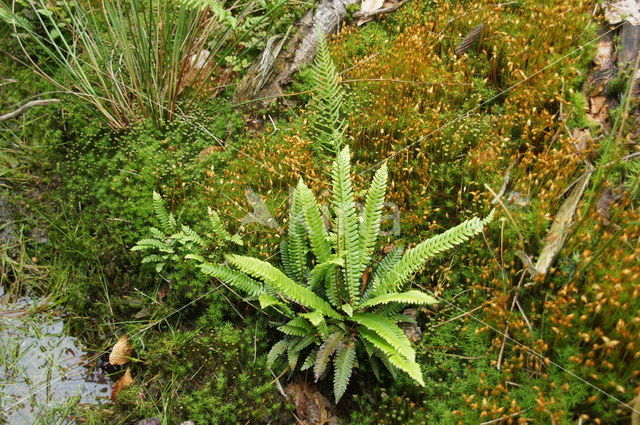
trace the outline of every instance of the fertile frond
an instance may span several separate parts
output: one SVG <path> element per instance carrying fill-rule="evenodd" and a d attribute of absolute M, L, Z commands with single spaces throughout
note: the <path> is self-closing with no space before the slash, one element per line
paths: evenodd
<path fill-rule="evenodd" d="M 293 274 L 292 279 L 301 282 L 305 279 L 308 273 L 307 264 L 307 257 L 308 249 L 306 240 L 307 234 L 305 222 L 305 210 L 301 196 L 304 183 L 300 180 L 294 192 L 289 216 L 288 237 L 287 245 L 289 266 Z"/>
<path fill-rule="evenodd" d="M 380 358 L 385 364 L 388 362 L 394 367 L 405 372 L 407 374 L 421 385 L 424 386 L 424 383 L 420 366 L 413 360 L 409 359 L 404 356 L 377 334 L 361 327 L 359 330 L 361 337 L 370 342 L 376 349 L 380 351 Z"/>
<path fill-rule="evenodd" d="M 435 304 L 438 302 L 435 298 L 420 291 L 414 290 L 403 292 L 404 293 L 390 293 L 381 295 L 362 303 L 358 307 L 358 309 L 365 309 L 365 308 L 388 303 L 393 302 L 408 304 L 415 304 L 419 305 L 424 304 Z"/>
<path fill-rule="evenodd" d="M 338 331 L 329 335 L 327 338 L 319 348 L 316 357 L 314 368 L 314 376 L 316 382 L 323 375 L 329 362 L 331 357 L 338 348 L 343 342 L 344 332 Z"/>
<path fill-rule="evenodd" d="M 153 204 L 155 213 L 157 218 L 160 223 L 162 229 L 165 233 L 169 233 L 174 231 L 176 227 L 176 223 L 174 218 L 172 214 L 168 213 L 165 207 L 164 202 L 160 194 L 154 191 L 153 194 Z"/>
<path fill-rule="evenodd" d="M 359 263 L 358 274 L 361 274 L 369 263 L 379 234 L 385 195 L 387 184 L 388 172 L 386 162 L 375 174 L 373 180 L 367 193 L 364 208 L 362 221 L 360 227 L 360 259 Z"/>
<path fill-rule="evenodd" d="M 355 344 L 352 342 L 341 346 L 338 350 L 334 358 L 334 392 L 336 403 L 340 400 L 346 390 L 349 381 L 351 376 L 355 361 L 356 353 Z"/>
<path fill-rule="evenodd" d="M 322 262 L 326 261 L 331 254 L 331 246 L 328 233 L 316 198 L 306 185 L 301 181 L 299 186 L 301 199 L 304 206 L 306 223 L 309 238 L 312 250 L 318 261 Z"/>
<path fill-rule="evenodd" d="M 406 252 L 404 256 L 381 278 L 381 282 L 374 295 L 382 294 L 393 291 L 399 288 L 416 272 L 422 267 L 427 260 L 460 244 L 467 241 L 473 236 L 481 232 L 484 226 L 485 222 L 476 217 L 474 217 L 438 235 L 424 241 Z"/>
<path fill-rule="evenodd" d="M 337 237 L 337 256 L 345 258 L 345 270 L 344 274 L 349 303 L 355 303 L 359 298 L 360 275 L 359 271 L 360 248 L 359 241 L 358 220 L 350 173 L 350 157 L 349 148 L 345 147 L 337 157 L 332 170 L 333 192 L 333 205 L 335 216 L 335 229 Z"/>
<path fill-rule="evenodd" d="M 405 357 L 413 361 L 415 358 L 415 352 L 411 345 L 410 341 L 399 326 L 388 318 L 379 314 L 365 313 L 356 313 L 350 318 L 355 322 L 369 329 L 379 335 L 396 350 Z"/>
<path fill-rule="evenodd" d="M 251 257 L 230 254 L 225 256 L 228 262 L 232 264 L 243 272 L 263 280 L 267 285 L 277 292 L 303 306 L 321 311 L 325 315 L 335 318 L 340 318 L 340 315 L 332 309 L 330 305 L 307 288 L 296 283 L 279 270 L 267 262 Z"/>
<path fill-rule="evenodd" d="M 313 135 L 317 143 L 318 150 L 334 154 L 340 151 L 345 127 L 342 115 L 342 107 L 345 94 L 339 83 L 339 76 L 336 66 L 331 57 L 324 34 L 317 34 L 318 40 L 315 60 L 310 70 L 315 90 L 314 96 L 310 106 L 312 113 L 312 121 Z"/>
<path fill-rule="evenodd" d="M 204 263 L 200 265 L 201 271 L 206 275 L 214 277 L 231 286 L 239 289 L 251 296 L 259 296 L 265 292 L 265 290 L 261 284 L 243 273 L 234 270 L 226 266 L 209 263 Z"/>

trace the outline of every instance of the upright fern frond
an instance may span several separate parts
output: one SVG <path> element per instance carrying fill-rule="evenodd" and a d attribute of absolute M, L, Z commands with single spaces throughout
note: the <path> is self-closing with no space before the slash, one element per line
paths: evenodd
<path fill-rule="evenodd" d="M 300 194 L 302 202 L 304 206 L 307 229 L 310 242 L 313 253 L 320 263 L 327 260 L 331 254 L 331 245 L 329 241 L 329 236 L 319 206 L 315 197 L 301 179 L 301 185 Z"/>
<path fill-rule="evenodd" d="M 338 348 L 343 342 L 344 332 L 338 331 L 329 335 L 320 346 L 316 355 L 314 370 L 314 375 L 315 381 L 318 381 L 325 371 L 329 363 L 331 357 Z"/>
<path fill-rule="evenodd" d="M 319 151 L 335 155 L 341 150 L 345 125 L 345 121 L 342 117 L 342 107 L 345 94 L 339 83 L 339 78 L 336 66 L 331 57 L 325 37 L 323 33 L 319 34 L 315 60 L 311 68 L 311 73 L 313 80 L 313 85 L 316 90 L 311 103 L 313 134 Z"/>
<path fill-rule="evenodd" d="M 160 194 L 154 191 L 153 194 L 153 205 L 155 213 L 157 218 L 160 223 L 162 230 L 168 233 L 175 231 L 176 225 L 175 219 L 172 214 L 168 213 L 165 207 L 164 202 Z"/>
<path fill-rule="evenodd" d="M 388 172 L 386 162 L 375 174 L 373 180 L 367 193 L 359 235 L 360 247 L 360 257 L 357 272 L 360 276 L 369 263 L 379 234 L 385 195 L 387 184 Z"/>
<path fill-rule="evenodd" d="M 350 173 L 350 157 L 349 148 L 345 147 L 337 157 L 332 171 L 333 189 L 333 205 L 336 223 L 335 227 L 337 238 L 337 256 L 345 258 L 345 271 L 344 275 L 349 303 L 356 303 L 359 298 L 360 274 L 359 275 L 360 250 L 358 220 Z"/>
<path fill-rule="evenodd" d="M 293 275 L 292 278 L 300 282 L 306 279 L 308 274 L 307 261 L 307 257 L 308 249 L 306 240 L 307 236 L 305 221 L 305 207 L 303 203 L 302 194 L 304 183 L 300 180 L 294 192 L 289 216 L 288 237 L 287 243 L 289 267 Z"/>

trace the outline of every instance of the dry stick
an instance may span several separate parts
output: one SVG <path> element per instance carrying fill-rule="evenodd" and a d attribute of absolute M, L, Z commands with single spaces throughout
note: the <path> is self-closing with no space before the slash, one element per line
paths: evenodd
<path fill-rule="evenodd" d="M 432 328 L 435 328 L 439 327 L 456 320 L 469 315 L 481 308 L 484 307 L 484 304 L 481 305 L 473 309 L 468 311 L 453 318 L 447 320 L 443 322 L 437 324 Z M 421 289 L 425 289 L 423 288 L 421 287 Z"/>
<path fill-rule="evenodd" d="M 37 106 L 41 106 L 60 102 L 60 99 L 42 99 L 40 100 L 36 100 L 28 102 L 17 109 L 13 111 L 0 116 L 0 122 L 1 122 L 17 117 L 25 112 L 29 109 Z"/>

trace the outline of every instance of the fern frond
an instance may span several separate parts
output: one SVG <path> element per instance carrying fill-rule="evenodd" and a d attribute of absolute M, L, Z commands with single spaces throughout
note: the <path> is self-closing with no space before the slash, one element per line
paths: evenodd
<path fill-rule="evenodd" d="M 316 289 L 323 280 L 327 275 L 332 275 L 334 270 L 338 267 L 344 265 L 343 261 L 334 256 L 326 261 L 318 264 L 314 267 L 310 274 L 309 282 L 309 286 L 312 290 Z"/>
<path fill-rule="evenodd" d="M 400 327 L 388 318 L 379 314 L 367 313 L 356 313 L 351 318 L 351 320 L 374 332 L 380 336 L 398 352 L 409 360 L 415 360 L 415 352 L 411 345 L 411 343 Z"/>
<path fill-rule="evenodd" d="M 243 272 L 253 276 L 262 280 L 270 287 L 277 292 L 303 306 L 321 311 L 325 315 L 335 318 L 341 317 L 337 312 L 333 310 L 329 304 L 310 290 L 296 283 L 279 270 L 267 262 L 255 258 L 230 254 L 225 256 L 228 262 L 232 264 Z"/>
<path fill-rule="evenodd" d="M 193 242 L 202 247 L 206 247 L 207 246 L 207 242 L 194 231 L 194 230 L 189 227 L 183 224 L 182 228 L 183 236 L 183 240 Z"/>
<path fill-rule="evenodd" d="M 389 272 L 394 265 L 401 259 L 404 249 L 402 246 L 394 246 L 378 264 L 375 268 L 372 279 L 368 285 L 362 299 L 366 300 L 370 298 L 371 294 L 375 294 L 376 290 L 380 283 L 382 276 Z"/>
<path fill-rule="evenodd" d="M 397 351 L 393 347 L 377 334 L 361 327 L 359 329 L 361 337 L 368 341 L 377 349 L 381 352 L 380 358 L 385 364 L 388 362 L 395 367 L 403 371 L 424 387 L 424 383 L 420 366 L 413 360 L 407 358 Z"/>
<path fill-rule="evenodd" d="M 206 10 L 210 11 L 219 21 L 228 25 L 235 29 L 238 24 L 236 18 L 232 16 L 231 12 L 225 8 L 222 2 L 214 0 L 180 0 L 180 3 L 186 7 L 191 9 Z"/>
<path fill-rule="evenodd" d="M 154 191 L 153 194 L 153 205 L 156 216 L 161 226 L 162 230 L 166 233 L 170 233 L 176 230 L 176 223 L 173 215 L 168 213 L 165 207 L 164 202 L 160 194 Z"/>
<path fill-rule="evenodd" d="M 336 404 L 340 399 L 346 390 L 348 384 L 353 370 L 356 356 L 355 344 L 352 342 L 341 346 L 338 350 L 334 358 L 334 393 Z"/>
<path fill-rule="evenodd" d="M 314 376 L 316 383 L 324 373 L 329 363 L 331 357 L 338 348 L 343 342 L 344 332 L 338 331 L 329 335 L 326 340 L 322 343 L 317 352 L 314 367 Z"/>
<path fill-rule="evenodd" d="M 355 303 L 359 299 L 360 273 L 358 273 L 360 253 L 358 220 L 350 173 L 350 157 L 349 148 L 345 147 L 337 157 L 332 170 L 333 192 L 333 205 L 336 223 L 335 227 L 337 238 L 337 256 L 345 258 L 345 265 L 344 274 L 349 303 Z"/>
<path fill-rule="evenodd" d="M 143 239 L 137 242 L 135 246 L 131 248 L 131 251 L 138 251 L 156 248 L 162 252 L 173 254 L 174 252 L 172 246 L 162 241 L 156 239 L 146 238 L 148 239 Z"/>
<path fill-rule="evenodd" d="M 142 265 L 143 264 L 150 263 L 155 263 L 159 262 L 164 261 L 165 258 L 163 256 L 157 255 L 150 255 L 145 257 L 141 260 Z"/>
<path fill-rule="evenodd" d="M 456 246 L 467 241 L 473 236 L 481 232 L 484 226 L 484 221 L 474 217 L 438 235 L 424 241 L 406 252 L 402 258 L 386 273 L 381 277 L 381 282 L 374 295 L 378 295 L 393 291 L 399 288 L 431 258 Z"/>
<path fill-rule="evenodd" d="M 370 261 L 379 234 L 385 195 L 387 185 L 388 171 L 386 163 L 376 172 L 367 194 L 362 216 L 363 218 L 360 227 L 360 258 L 358 270 L 360 276 Z"/>
<path fill-rule="evenodd" d="M 313 366 L 315 362 L 317 353 L 317 349 L 313 349 L 307 356 L 303 362 L 302 366 L 300 368 L 301 372 L 307 370 Z"/>
<path fill-rule="evenodd" d="M 300 179 L 294 192 L 289 216 L 288 235 L 287 245 L 288 249 L 288 257 L 289 265 L 293 274 L 293 279 L 299 282 L 304 281 L 308 273 L 307 264 L 307 257 L 308 249 L 306 239 L 307 235 L 305 219 L 305 209 L 301 197 L 301 193 L 304 183 Z"/>
<path fill-rule="evenodd" d="M 302 317 L 296 317 L 284 325 L 278 327 L 276 328 L 287 335 L 300 336 L 307 336 L 311 332 L 313 332 L 313 330 L 310 326 L 307 320 Z"/>
<path fill-rule="evenodd" d="M 0 21 L 5 23 L 11 27 L 15 27 L 20 28 L 24 30 L 31 31 L 31 26 L 28 20 L 25 18 L 12 11 L 7 7 L 3 5 L 0 5 Z"/>
<path fill-rule="evenodd" d="M 324 34 L 319 33 L 315 60 L 310 70 L 313 81 L 313 85 L 316 90 L 309 106 L 312 113 L 312 121 L 313 135 L 316 141 L 316 147 L 319 151 L 332 154 L 337 154 L 341 148 L 345 123 L 342 117 L 342 107 L 345 93 L 339 82 L 339 75 L 335 64 L 331 57 Z"/>
<path fill-rule="evenodd" d="M 436 304 L 438 301 L 433 297 L 417 290 L 413 290 L 401 293 L 390 293 L 381 295 L 362 303 L 358 307 L 358 309 L 362 309 L 392 302 L 421 305 L 428 304 Z"/>
<path fill-rule="evenodd" d="M 208 207 L 208 215 L 212 230 L 214 234 L 222 239 L 227 241 L 231 239 L 231 236 L 224 226 L 218 214 L 212 208 Z"/>
<path fill-rule="evenodd" d="M 200 265 L 200 270 L 206 275 L 214 277 L 231 286 L 241 290 L 249 295 L 257 297 L 266 292 L 263 285 L 243 273 L 234 270 L 226 266 L 209 263 L 204 263 Z"/>
<path fill-rule="evenodd" d="M 328 331 L 328 327 L 324 317 L 320 312 L 316 310 L 310 313 L 302 313 L 302 317 L 306 318 L 318 331 L 323 338 L 327 337 Z"/>
<path fill-rule="evenodd" d="M 285 353 L 290 342 L 288 339 L 283 339 L 274 344 L 270 350 L 267 356 L 267 361 L 266 363 L 268 368 L 271 368 L 278 357 Z"/>
<path fill-rule="evenodd" d="M 313 253 L 320 263 L 327 260 L 331 254 L 331 246 L 328 233 L 317 201 L 315 197 L 308 187 L 301 181 L 301 198 L 305 211 L 305 216 L 309 239 Z"/>

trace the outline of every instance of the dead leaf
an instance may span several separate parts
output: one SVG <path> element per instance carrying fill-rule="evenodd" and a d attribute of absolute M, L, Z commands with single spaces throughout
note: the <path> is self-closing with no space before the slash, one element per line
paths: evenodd
<path fill-rule="evenodd" d="M 617 190 L 613 190 L 611 187 L 607 187 L 603 192 L 599 199 L 597 203 L 597 210 L 598 214 L 606 225 L 610 224 L 610 211 L 612 206 L 616 201 L 620 199 L 622 195 L 621 191 Z"/>
<path fill-rule="evenodd" d="M 115 383 L 112 390 L 111 396 L 111 400 L 115 402 L 119 393 L 125 388 L 133 383 L 133 379 L 129 368 L 127 368 L 124 375 L 119 379 Z"/>
<path fill-rule="evenodd" d="M 132 347 L 130 344 L 127 336 L 122 336 L 117 342 L 114 346 L 109 356 L 109 363 L 114 366 L 126 364 L 130 361 L 132 353 Z"/>
<path fill-rule="evenodd" d="M 545 242 L 535 266 L 538 273 L 542 274 L 546 274 L 558 253 L 563 245 L 573 220 L 574 215 L 578 204 L 590 180 L 592 172 L 586 172 L 578 180 L 568 196 L 562 204 L 559 209 L 548 233 Z"/>
<path fill-rule="evenodd" d="M 606 101 L 606 97 L 601 95 L 597 95 L 589 98 L 589 116 L 591 120 L 599 124 L 603 124 L 606 120 L 608 116 L 608 107 Z"/>
<path fill-rule="evenodd" d="M 483 23 L 471 29 L 455 49 L 454 52 L 456 56 L 460 56 L 476 43 L 480 38 L 485 28 L 485 24 Z"/>
<path fill-rule="evenodd" d="M 594 59 L 594 62 L 598 67 L 600 71 L 605 71 L 612 68 L 614 65 L 613 57 L 614 49 L 614 44 L 612 40 L 604 39 L 598 43 L 597 48 L 596 55 Z"/>
<path fill-rule="evenodd" d="M 584 152 L 590 145 L 592 140 L 590 132 L 588 129 L 579 129 L 577 128 L 572 131 L 571 140 L 577 151 L 580 153 Z"/>
<path fill-rule="evenodd" d="M 161 423 L 159 419 L 155 418 L 148 418 L 150 419 L 145 419 L 138 422 L 136 425 L 161 425 Z"/>
<path fill-rule="evenodd" d="M 327 398 L 317 391 L 316 387 L 303 381 L 299 381 L 287 385 L 284 390 L 285 394 L 289 397 L 291 403 L 295 406 L 298 419 L 295 425 L 338 425 L 338 419 L 335 413 L 335 408 Z"/>

